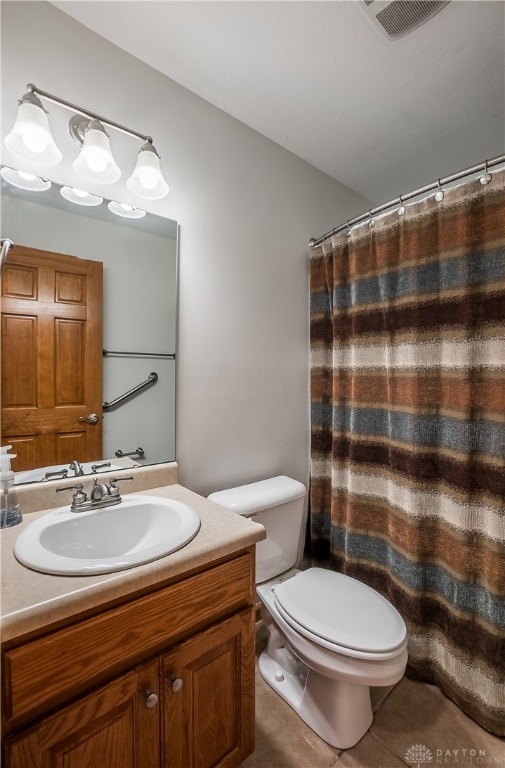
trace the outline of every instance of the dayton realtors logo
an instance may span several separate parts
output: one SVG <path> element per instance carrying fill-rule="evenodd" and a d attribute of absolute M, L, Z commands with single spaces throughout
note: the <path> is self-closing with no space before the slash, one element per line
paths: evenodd
<path fill-rule="evenodd" d="M 489 754 L 486 749 L 474 748 L 447 748 L 443 749 L 439 748 L 429 748 L 423 744 L 413 744 L 407 750 L 404 758 L 407 763 L 415 768 L 421 768 L 426 765 L 431 763 L 441 766 L 465 766 L 468 768 L 477 768 L 477 766 L 505 766 L 505 757 L 499 757 Z"/>
<path fill-rule="evenodd" d="M 422 765 L 432 762 L 433 758 L 432 752 L 423 744 L 413 744 L 406 752 L 405 757 L 405 761 L 417 768 L 421 768 Z"/>

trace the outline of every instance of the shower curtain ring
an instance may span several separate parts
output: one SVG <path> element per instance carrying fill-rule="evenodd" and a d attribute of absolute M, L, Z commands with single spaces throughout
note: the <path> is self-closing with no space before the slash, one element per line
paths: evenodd
<path fill-rule="evenodd" d="M 375 221 L 373 217 L 372 218 L 372 213 L 371 208 L 368 212 L 370 217 L 369 224 L 369 228 L 373 228 L 375 225 Z"/>
<path fill-rule="evenodd" d="M 401 217 L 402 216 L 405 214 L 406 210 L 403 200 L 402 195 L 399 195 L 400 204 L 401 204 L 399 208 L 398 209 L 398 213 Z"/>
<path fill-rule="evenodd" d="M 488 171 L 488 160 L 486 160 L 485 163 L 485 173 L 481 176 L 479 180 L 481 184 L 481 185 L 485 186 L 485 185 L 489 184 L 492 179 L 491 175 Z"/>
<path fill-rule="evenodd" d="M 347 231 L 345 236 L 347 237 L 345 238 L 350 238 L 351 236 L 351 231 L 350 227 L 349 220 L 346 220 Z"/>
<path fill-rule="evenodd" d="M 435 199 L 437 202 L 441 202 L 444 198 L 444 193 L 442 189 L 441 188 L 441 181 L 442 180 L 438 179 L 438 190 L 436 194 L 435 195 Z"/>

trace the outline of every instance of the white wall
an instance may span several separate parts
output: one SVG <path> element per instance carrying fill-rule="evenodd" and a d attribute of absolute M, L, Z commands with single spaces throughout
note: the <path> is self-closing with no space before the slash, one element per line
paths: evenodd
<path fill-rule="evenodd" d="M 171 190 L 167 199 L 150 204 L 147 209 L 180 222 L 179 321 L 177 382 L 177 453 L 181 483 L 203 494 L 225 487 L 282 472 L 306 483 L 309 463 L 308 399 L 309 341 L 308 318 L 308 240 L 369 207 L 366 201 L 291 154 L 95 34 L 46 3 L 2 2 L 2 135 L 10 130 L 18 100 L 28 82 L 154 137 Z M 51 177 L 62 184 L 76 182 L 69 161 L 51 171 Z M 107 197 L 129 202 L 123 182 L 113 186 Z M 64 120 L 64 110 L 51 106 L 51 121 Z M 335 138 L 335 152 L 345 151 Z M 101 189 L 89 184 L 88 190 L 99 194 Z M 3 163 L 11 159 L 4 150 Z"/>

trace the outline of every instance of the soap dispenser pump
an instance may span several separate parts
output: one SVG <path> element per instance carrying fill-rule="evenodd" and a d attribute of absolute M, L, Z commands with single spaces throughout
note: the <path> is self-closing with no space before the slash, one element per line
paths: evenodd
<path fill-rule="evenodd" d="M 17 456 L 7 452 L 13 447 L 11 445 L 0 448 L 0 497 L 1 501 L 0 510 L 0 528 L 6 528 L 14 526 L 18 524 L 22 521 L 22 517 L 15 487 L 14 473 L 11 469 L 11 460 Z"/>

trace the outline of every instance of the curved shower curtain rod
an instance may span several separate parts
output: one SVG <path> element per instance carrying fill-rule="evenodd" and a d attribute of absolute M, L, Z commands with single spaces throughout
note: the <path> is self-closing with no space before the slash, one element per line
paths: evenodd
<path fill-rule="evenodd" d="M 363 222 L 377 214 L 383 212 L 392 207 L 399 204 L 403 205 L 406 201 L 419 195 L 439 188 L 444 185 L 478 172 L 483 171 L 487 174 L 489 169 L 505 162 L 505 155 L 500 155 L 475 166 L 467 168 L 457 173 L 437 180 L 437 181 L 394 199 L 387 203 L 372 209 L 330 230 L 323 235 L 309 240 L 309 246 L 312 248 L 323 243 L 328 238 L 358 223 Z M 483 183 L 488 183 L 490 179 Z"/>

